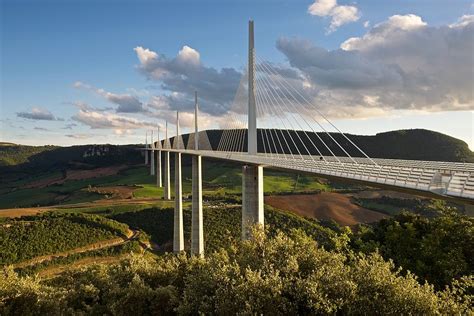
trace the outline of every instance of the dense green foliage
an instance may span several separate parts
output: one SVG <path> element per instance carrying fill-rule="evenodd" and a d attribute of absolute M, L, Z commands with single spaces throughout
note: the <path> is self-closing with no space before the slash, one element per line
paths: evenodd
<path fill-rule="evenodd" d="M 20 268 L 14 270 L 20 275 L 33 275 L 47 268 L 66 265 L 71 264 L 81 259 L 88 258 L 98 258 L 105 257 L 116 256 L 133 253 L 140 253 L 142 249 L 138 241 L 127 241 L 122 244 L 118 245 L 94 250 L 83 252 L 71 254 L 64 256 L 55 257 L 50 260 L 41 262 L 36 264 Z"/>
<path fill-rule="evenodd" d="M 400 214 L 401 212 L 405 210 L 428 217 L 431 217 L 439 215 L 439 209 L 444 207 L 441 205 L 437 205 L 437 200 L 433 200 L 414 198 L 410 199 L 404 198 L 395 198 L 387 196 L 383 196 L 378 198 L 353 198 L 354 202 L 362 207 L 377 211 L 391 216 Z"/>
<path fill-rule="evenodd" d="M 12 221 L 4 223 L 0 228 L 0 265 L 11 264 L 27 260 L 36 257 L 65 251 L 87 245 L 98 241 L 126 235 L 127 231 L 127 225 L 95 215 L 77 214 L 58 215 L 52 214 L 46 214 L 42 216 L 27 218 L 31 220 Z"/>
<path fill-rule="evenodd" d="M 238 239 L 241 235 L 241 207 L 233 207 L 222 203 L 204 208 L 204 236 L 206 253 L 216 251 L 226 246 L 231 238 Z M 132 228 L 140 229 L 147 233 L 150 237 L 152 242 L 156 243 L 164 251 L 171 251 L 173 232 L 173 219 L 174 209 L 163 209 L 153 208 L 136 212 L 129 212 L 116 214 L 110 216 L 114 220 L 128 224 Z M 328 248 L 334 248 L 336 234 L 333 230 L 324 227 L 319 224 L 317 220 L 310 219 L 306 219 L 288 212 L 284 212 L 265 206 L 265 222 L 270 228 L 269 232 L 272 234 L 277 230 L 288 232 L 295 228 L 299 228 L 323 245 Z M 190 243 L 191 215 L 190 210 L 185 209 L 183 213 L 185 239 L 186 249 Z"/>
<path fill-rule="evenodd" d="M 114 145 L 84 145 L 67 147 L 51 146 L 30 146 L 13 144 L 8 146 L 0 146 L 0 166 L 0 170 L 7 171 L 12 169 L 16 171 L 19 169 L 11 167 L 17 166 L 23 168 L 28 167 L 33 169 L 50 170 L 51 168 L 58 169 L 70 165 L 71 162 L 98 165 L 108 165 L 116 163 L 134 163 L 141 162 L 140 153 L 135 145 L 124 145 L 120 146 Z M 8 165 L 11 168 L 1 168 Z"/>
<path fill-rule="evenodd" d="M 316 243 L 302 232 L 294 231 L 289 236 L 279 233 L 270 239 L 259 231 L 255 231 L 253 240 L 245 242 L 234 241 L 224 248 L 203 258 L 169 255 L 161 256 L 153 260 L 140 256 L 134 256 L 118 265 L 110 266 L 99 265 L 65 273 L 57 278 L 44 282 L 37 278 L 21 278 L 11 270 L 5 270 L 0 280 L 0 315 L 55 315 L 72 314 L 153 315 L 174 314 L 189 315 L 206 314 L 215 315 L 254 314 L 277 315 L 314 314 L 394 314 L 467 314 L 471 312 L 472 297 L 467 292 L 473 285 L 472 279 L 466 278 L 446 290 L 437 292 L 428 284 L 420 285 L 412 274 L 401 275 L 390 262 L 384 261 L 380 255 L 360 255 L 349 252 L 331 252 L 318 247 Z"/>
<path fill-rule="evenodd" d="M 45 151 L 50 151 L 59 147 L 55 146 L 30 146 L 12 144 L 0 145 L 0 167 L 5 166 L 12 166 L 20 164 L 27 163 L 31 157 L 33 157 Z"/>
<path fill-rule="evenodd" d="M 422 279 L 434 284 L 437 288 L 441 288 L 462 276 L 474 274 L 474 219 L 457 213 L 447 208 L 441 216 L 428 218 L 412 213 L 404 212 L 392 218 L 385 219 L 370 226 L 362 226 L 352 237 L 352 245 L 354 249 L 369 253 L 378 249 L 384 258 L 393 260 L 396 265 L 412 272 Z"/>

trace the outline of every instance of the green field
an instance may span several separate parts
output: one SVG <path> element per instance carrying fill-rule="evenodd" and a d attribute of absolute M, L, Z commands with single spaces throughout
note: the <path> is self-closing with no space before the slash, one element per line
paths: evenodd
<path fill-rule="evenodd" d="M 133 193 L 133 198 L 158 198 L 163 196 L 163 189 L 156 186 L 156 176 L 150 176 L 148 167 L 142 166 L 131 166 L 115 175 L 79 180 L 69 180 L 61 184 L 54 184 L 47 187 L 26 189 L 21 187 L 30 182 L 52 178 L 56 178 L 60 175 L 56 172 L 49 176 L 43 173 L 28 179 L 21 179 L 14 182 L 0 184 L 0 208 L 30 207 L 89 202 L 108 197 L 88 190 L 92 187 L 125 186 L 137 186 Z M 203 191 L 205 195 L 241 194 L 241 170 L 239 165 L 214 161 L 204 161 L 203 168 Z M 266 194 L 330 190 L 330 186 L 320 182 L 317 178 L 312 176 L 291 174 L 270 170 L 264 170 L 264 189 Z M 182 184 L 184 196 L 191 193 L 191 166 L 184 165 L 182 172 Z M 174 196 L 174 170 L 171 170 L 171 192 Z"/>

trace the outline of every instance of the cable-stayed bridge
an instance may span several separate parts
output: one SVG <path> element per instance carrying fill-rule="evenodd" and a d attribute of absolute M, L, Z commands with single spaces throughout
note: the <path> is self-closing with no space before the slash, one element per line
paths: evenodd
<path fill-rule="evenodd" d="M 161 139 L 158 131 L 158 141 L 153 143 L 153 131 L 150 148 L 146 137 L 145 163 L 150 165 L 150 173 L 157 176 L 157 186 L 164 186 L 164 199 L 171 199 L 170 184 L 170 152 L 175 154 L 175 188 L 174 251 L 184 250 L 181 173 L 181 154 L 187 154 L 193 157 L 192 176 L 192 238 L 191 253 L 202 254 L 204 250 L 202 220 L 202 181 L 201 158 L 206 157 L 234 161 L 242 163 L 242 238 L 249 238 L 249 225 L 257 223 L 263 224 L 263 168 L 283 169 L 287 171 L 308 173 L 323 177 L 336 178 L 341 180 L 362 182 L 375 187 L 381 187 L 447 198 L 462 199 L 472 203 L 474 199 L 474 164 L 466 163 L 371 158 L 349 137 L 336 127 L 305 93 L 309 87 L 293 73 L 272 64 L 256 56 L 254 45 L 253 21 L 249 21 L 249 57 L 247 70 L 240 83 L 234 101 L 224 117 L 223 131 L 212 145 L 207 131 L 198 130 L 199 117 L 197 93 L 195 97 L 194 132 L 186 136 L 186 145 L 180 132 L 179 113 L 176 113 L 176 135 L 169 138 L 167 121 L 165 138 Z M 165 157 L 162 165 L 162 152 Z"/>

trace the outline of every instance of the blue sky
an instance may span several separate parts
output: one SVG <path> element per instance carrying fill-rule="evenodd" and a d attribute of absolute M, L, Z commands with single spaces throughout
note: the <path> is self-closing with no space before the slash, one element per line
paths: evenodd
<path fill-rule="evenodd" d="M 246 64 L 247 42 L 247 20 L 252 17 L 255 21 L 257 54 L 263 59 L 294 68 L 318 90 L 313 96 L 318 103 L 328 99 L 327 112 L 335 111 L 331 103 L 341 107 L 337 113 L 350 113 L 333 115 L 332 120 L 345 132 L 367 134 L 402 128 L 429 128 L 463 139 L 474 149 L 472 108 L 472 92 L 447 85 L 444 96 L 436 99 L 414 92 L 398 104 L 394 97 L 382 95 L 392 88 L 391 84 L 379 89 L 365 86 L 363 91 L 319 80 L 326 64 L 316 73 L 311 60 L 307 65 L 300 63 L 302 57 L 290 49 L 300 42 L 290 41 L 285 48 L 277 48 L 276 42 L 282 38 L 300 39 L 331 52 L 336 52 L 347 39 L 355 37 L 363 38 L 364 42 L 349 49 L 363 51 L 365 60 L 377 59 L 377 65 L 392 65 L 393 61 L 381 57 L 370 47 L 379 25 L 396 26 L 387 37 L 388 42 L 397 31 L 416 32 L 429 28 L 440 33 L 442 29 L 460 22 L 463 16 L 473 15 L 473 1 L 378 1 L 338 1 L 325 11 L 319 7 L 311 12 L 310 7 L 316 1 L 91 1 L 43 1 L 1 0 L 1 75 L 0 140 L 26 144 L 134 143 L 142 141 L 147 124 L 156 124 L 171 111 L 180 107 L 189 97 L 184 88 L 196 86 L 195 82 L 176 84 L 171 80 L 189 70 L 175 69 L 173 61 L 185 45 L 198 55 L 198 65 L 208 73 L 231 67 L 238 75 Z M 148 64 L 138 58 L 137 46 L 155 52 L 167 60 Z M 223 99 L 210 93 L 209 100 L 203 100 L 209 121 L 220 114 L 212 110 Z M 356 9 L 352 17 L 341 13 L 342 24 L 330 27 L 339 7 Z M 362 104 L 355 110 L 353 106 L 355 100 L 376 97 L 383 111 L 374 110 L 371 104 Z M 128 106 L 135 101 L 151 111 L 117 110 L 117 106 Z M 447 94 L 450 99 L 463 100 L 459 106 L 446 106 Z M 407 66 L 414 55 L 408 55 L 401 66 L 407 74 Z M 451 48 L 461 50 L 473 47 L 460 42 Z M 132 120 L 122 127 L 115 122 L 122 117 Z M 463 82 L 472 88 L 474 77 L 468 75 Z M 166 70 L 167 77 L 156 76 L 156 70 Z M 321 98 L 328 91 L 332 91 L 333 99 Z M 401 21 L 389 18 L 396 15 L 407 17 Z M 468 34 L 468 26 L 454 26 Z M 416 27 L 403 30 L 405 21 Z M 473 69 L 471 58 L 463 68 Z M 449 63 L 447 71 L 457 68 Z M 100 118 L 99 122 L 90 122 L 91 118 Z M 171 98 L 175 92 L 182 99 Z M 448 49 L 446 59 L 452 58 Z M 429 72 L 435 79 L 438 74 Z"/>

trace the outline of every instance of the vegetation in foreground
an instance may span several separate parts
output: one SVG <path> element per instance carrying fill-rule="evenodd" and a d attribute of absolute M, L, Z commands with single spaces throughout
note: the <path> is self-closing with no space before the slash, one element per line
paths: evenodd
<path fill-rule="evenodd" d="M 39 216 L 35 216 L 16 221 L 10 221 L 2 225 L 0 232 L 0 265 L 12 264 L 45 255 L 55 254 L 64 251 L 88 245 L 92 243 L 113 238 L 127 236 L 128 226 L 124 224 L 96 215 L 80 214 L 68 214 L 64 215 L 50 214 L 44 214 Z"/>
<path fill-rule="evenodd" d="M 403 212 L 395 217 L 384 219 L 370 226 L 360 226 L 357 232 L 351 236 L 352 241 L 351 248 L 368 254 L 378 251 L 386 260 L 391 260 L 406 271 L 410 271 L 416 275 L 422 280 L 430 283 L 441 289 L 455 280 L 465 275 L 474 275 L 474 218 L 461 215 L 453 209 L 445 207 L 441 209 L 442 214 L 433 218 L 429 218 L 409 212 Z"/>
<path fill-rule="evenodd" d="M 6 269 L 0 279 L 0 313 L 4 315 L 23 315 L 106 314 L 120 315 L 207 314 L 266 314 L 270 315 L 315 314 L 467 314 L 472 312 L 472 299 L 469 292 L 473 285 L 472 277 L 463 278 L 442 291 L 437 291 L 429 284 L 421 285 L 413 274 L 402 275 L 390 261 L 384 261 L 379 254 L 358 254 L 343 249 L 328 251 L 318 246 L 314 240 L 300 231 L 293 231 L 289 235 L 279 232 L 272 238 L 260 231 L 255 229 L 253 241 L 234 241 L 227 246 L 203 258 L 191 257 L 184 255 L 167 255 L 152 259 L 145 256 L 133 256 L 118 265 L 97 265 L 74 271 L 69 271 L 56 278 L 45 281 L 38 278 L 22 278 L 10 269 Z"/>

